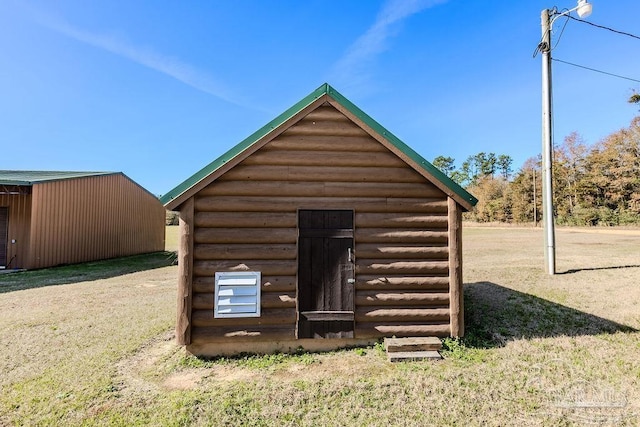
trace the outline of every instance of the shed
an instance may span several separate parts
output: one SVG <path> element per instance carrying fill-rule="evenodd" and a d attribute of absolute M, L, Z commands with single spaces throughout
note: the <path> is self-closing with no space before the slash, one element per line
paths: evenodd
<path fill-rule="evenodd" d="M 165 209 L 157 198 L 122 173 L 106 172 L 18 171 L 0 169 L 0 268 L 15 268 L 32 269 L 97 260 L 164 250 Z"/>
<path fill-rule="evenodd" d="M 245 352 L 291 351 L 300 348 L 319 350 L 370 343 L 382 337 L 463 336 L 461 213 L 474 207 L 476 199 L 326 83 L 161 198 L 167 209 L 179 211 L 180 227 L 177 339 L 192 354 L 207 356 Z"/>

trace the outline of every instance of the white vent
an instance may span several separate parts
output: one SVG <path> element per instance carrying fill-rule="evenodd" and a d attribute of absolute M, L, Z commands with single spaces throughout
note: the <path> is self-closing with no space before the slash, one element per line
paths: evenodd
<path fill-rule="evenodd" d="M 247 317 L 260 317 L 260 296 L 261 272 L 215 272 L 214 318 Z"/>

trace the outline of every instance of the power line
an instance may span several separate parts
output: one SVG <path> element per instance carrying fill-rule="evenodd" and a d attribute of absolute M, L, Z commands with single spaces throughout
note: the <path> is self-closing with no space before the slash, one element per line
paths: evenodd
<path fill-rule="evenodd" d="M 598 28 L 607 30 L 616 33 L 623 35 L 625 35 L 640 40 L 640 36 L 637 36 L 633 34 L 613 29 L 612 28 L 596 24 L 591 22 L 576 18 L 570 15 L 567 15 L 567 17 L 576 21 L 584 23 Z"/>
<path fill-rule="evenodd" d="M 627 32 L 616 30 L 612 28 L 605 26 L 593 23 L 589 21 L 583 20 L 575 17 L 567 13 L 566 19 L 559 36 L 555 44 L 550 50 L 553 50 L 558 44 L 567 24 L 569 19 L 570 19 L 593 26 L 598 28 L 603 29 L 619 34 L 623 35 L 640 40 L 640 36 L 635 35 Z M 533 56 L 535 58 L 537 54 L 543 47 L 541 41 L 538 45 L 534 51 Z M 557 7 L 552 10 L 552 14 L 562 14 L 557 11 Z"/>
<path fill-rule="evenodd" d="M 618 78 L 632 81 L 640 83 L 640 80 L 615 74 L 596 69 L 577 64 L 561 60 L 556 58 L 552 58 L 553 61 L 555 61 L 576 67 L 603 74 Z"/>

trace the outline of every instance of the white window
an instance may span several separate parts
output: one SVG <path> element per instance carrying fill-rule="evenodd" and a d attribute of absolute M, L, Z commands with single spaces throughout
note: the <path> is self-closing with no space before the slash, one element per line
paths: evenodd
<path fill-rule="evenodd" d="M 260 317 L 260 296 L 261 276 L 261 272 L 215 272 L 214 318 L 243 317 Z"/>

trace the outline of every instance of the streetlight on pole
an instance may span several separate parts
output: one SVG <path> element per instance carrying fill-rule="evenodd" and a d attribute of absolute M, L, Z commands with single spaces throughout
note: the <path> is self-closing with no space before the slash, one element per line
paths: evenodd
<path fill-rule="evenodd" d="M 559 13 L 556 8 L 541 10 L 542 39 L 538 48 L 542 54 L 542 154 L 543 165 L 542 170 L 543 177 L 542 182 L 543 196 L 542 200 L 543 208 L 543 220 L 545 255 L 545 271 L 552 276 L 556 273 L 554 216 L 553 211 L 552 157 L 553 153 L 552 114 L 552 104 L 551 89 L 552 85 L 551 66 L 551 33 L 553 24 L 559 17 L 568 15 L 575 10 L 580 18 L 587 17 L 592 13 L 592 5 L 586 0 L 579 0 L 575 8 Z"/>

